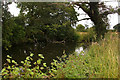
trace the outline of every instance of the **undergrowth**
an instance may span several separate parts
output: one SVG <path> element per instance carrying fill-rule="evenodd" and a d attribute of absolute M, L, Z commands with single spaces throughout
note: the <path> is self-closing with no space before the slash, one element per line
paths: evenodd
<path fill-rule="evenodd" d="M 31 58 L 35 55 L 32 53 L 31 52 L 30 56 L 26 57 L 26 60 L 20 62 L 24 65 L 20 66 L 19 65 L 15 60 L 11 60 L 13 59 L 8 55 L 7 54 L 8 59 L 6 59 L 8 63 L 5 65 L 1 72 L 2 72 L 2 78 L 16 78 L 20 79 L 29 78 L 118 78 L 118 34 L 114 33 L 108 33 L 104 36 L 106 37 L 99 42 L 93 42 L 89 47 L 87 52 L 82 52 L 78 55 L 75 55 L 75 53 L 71 54 L 68 58 L 64 51 L 64 55 L 60 58 L 59 56 L 58 59 L 60 60 L 55 60 L 53 59 L 54 62 L 51 63 L 51 68 L 47 67 L 46 63 L 43 63 L 43 65 L 41 62 L 44 58 L 41 53 L 37 55 L 41 57 L 35 62 L 34 63 L 35 66 L 31 68 L 31 62 L 33 59 Z M 42 72 L 43 69 L 47 69 L 47 71 L 46 72 Z M 40 66 L 40 64 L 41 64 L 44 66 Z M 80 55 L 83 54 L 85 55 Z"/>

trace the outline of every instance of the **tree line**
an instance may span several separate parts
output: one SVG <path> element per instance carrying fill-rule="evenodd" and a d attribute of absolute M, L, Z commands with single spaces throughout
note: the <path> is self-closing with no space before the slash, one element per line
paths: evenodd
<path fill-rule="evenodd" d="M 90 17 L 86 19 L 90 19 L 94 24 L 95 31 L 97 35 L 97 37 L 98 39 L 101 35 L 104 36 L 104 34 L 108 31 L 106 30 L 109 25 L 108 22 L 107 15 L 110 14 L 118 12 L 118 11 L 112 8 L 107 8 L 104 4 L 103 2 L 93 2 L 89 1 L 91 2 L 73 2 L 71 3 L 67 2 L 61 3 L 43 2 L 19 2 L 17 3 L 17 7 L 20 8 L 20 12 L 18 16 L 16 17 L 12 16 L 8 10 L 8 5 L 12 3 L 10 2 L 6 2 L 2 3 L 2 21 L 3 41 L 3 46 L 7 49 L 9 46 L 10 48 L 12 44 L 16 44 L 24 42 L 36 42 L 41 41 L 45 42 L 62 41 L 75 41 L 79 38 L 78 37 L 75 32 L 75 29 L 71 26 L 75 26 L 77 21 L 81 21 L 77 19 L 78 14 L 75 10 L 74 7 L 78 6 L 80 8 Z M 84 18 L 83 20 L 85 20 Z M 81 29 L 82 31 L 82 28 Z"/>

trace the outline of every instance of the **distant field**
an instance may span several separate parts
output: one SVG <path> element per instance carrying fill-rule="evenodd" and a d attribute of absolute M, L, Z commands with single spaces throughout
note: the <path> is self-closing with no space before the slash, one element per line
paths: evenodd
<path fill-rule="evenodd" d="M 88 34 L 88 32 L 76 32 L 79 34 Z"/>
<path fill-rule="evenodd" d="M 88 32 L 76 32 L 79 34 L 88 34 Z M 119 34 L 119 32 L 110 32 L 113 34 Z"/>

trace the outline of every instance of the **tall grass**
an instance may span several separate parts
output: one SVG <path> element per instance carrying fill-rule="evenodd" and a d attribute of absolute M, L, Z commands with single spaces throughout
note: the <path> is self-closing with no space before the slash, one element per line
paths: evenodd
<path fill-rule="evenodd" d="M 105 36 L 105 37 L 102 41 L 98 42 L 91 43 L 93 44 L 89 47 L 87 54 L 86 52 L 85 55 L 81 55 L 77 56 L 73 54 L 71 54 L 67 60 L 64 61 L 66 62 L 60 63 L 57 64 L 57 70 L 53 73 L 55 73 L 55 78 L 117 78 L 118 76 L 118 35 L 115 33 L 108 33 Z"/>

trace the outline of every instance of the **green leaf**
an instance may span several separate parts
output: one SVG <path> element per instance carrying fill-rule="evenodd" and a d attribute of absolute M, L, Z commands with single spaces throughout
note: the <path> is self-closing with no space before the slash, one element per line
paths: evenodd
<path fill-rule="evenodd" d="M 12 63 L 16 63 L 13 59 L 12 62 Z"/>
<path fill-rule="evenodd" d="M 34 62 L 34 65 L 36 65 L 36 62 Z"/>
<path fill-rule="evenodd" d="M 25 61 L 21 61 L 22 65 L 24 62 Z"/>
<path fill-rule="evenodd" d="M 9 74 L 7 73 L 9 72 L 4 72 L 3 74 L 2 72 L 2 76 L 4 74 L 5 75 Z"/>
<path fill-rule="evenodd" d="M 53 61 L 51 64 L 52 65 L 54 65 Z"/>
<path fill-rule="evenodd" d="M 41 63 L 41 59 L 39 59 L 38 61 L 37 59 L 37 64 L 40 64 Z"/>
<path fill-rule="evenodd" d="M 31 75 L 34 75 L 34 72 L 30 72 Z"/>
<path fill-rule="evenodd" d="M 30 54 L 31 58 L 34 54 L 32 53 Z"/>
<path fill-rule="evenodd" d="M 39 66 L 37 66 L 36 69 L 39 69 Z"/>
<path fill-rule="evenodd" d="M 3 73 L 3 72 L 7 70 L 4 68 L 3 68 L 1 72 Z"/>
<path fill-rule="evenodd" d="M 43 63 L 43 66 L 46 67 L 47 67 L 46 63 Z"/>
<path fill-rule="evenodd" d="M 9 58 L 13 58 L 8 55 L 7 56 Z"/>
<path fill-rule="evenodd" d="M 9 65 L 7 68 L 10 69 L 11 69 Z"/>
<path fill-rule="evenodd" d="M 40 67 L 41 70 L 45 69 L 43 68 L 45 67 Z"/>
<path fill-rule="evenodd" d="M 29 56 L 25 58 L 27 59 L 25 60 L 29 60 Z"/>
<path fill-rule="evenodd" d="M 38 54 L 38 56 L 44 59 L 44 58 L 42 54 Z"/>
<path fill-rule="evenodd" d="M 9 63 L 10 63 L 10 59 L 6 59 Z"/>

